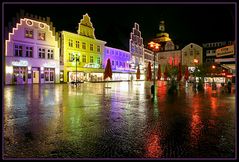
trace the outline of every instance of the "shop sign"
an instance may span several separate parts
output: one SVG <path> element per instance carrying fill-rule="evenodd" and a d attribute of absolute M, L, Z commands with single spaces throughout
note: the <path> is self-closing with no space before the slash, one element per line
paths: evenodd
<path fill-rule="evenodd" d="M 216 57 L 220 57 L 230 55 L 234 55 L 234 45 L 230 45 L 232 46 L 228 46 L 221 48 L 217 49 L 216 52 Z"/>
<path fill-rule="evenodd" d="M 19 61 L 13 61 L 12 64 L 14 66 L 28 66 L 28 61 L 21 60 Z"/>
<path fill-rule="evenodd" d="M 45 63 L 44 62 L 43 67 L 56 67 L 56 64 L 52 62 L 48 62 L 50 63 Z"/>
<path fill-rule="evenodd" d="M 87 63 L 89 64 L 85 64 L 84 67 L 87 68 L 100 68 L 100 65 L 95 63 Z"/>

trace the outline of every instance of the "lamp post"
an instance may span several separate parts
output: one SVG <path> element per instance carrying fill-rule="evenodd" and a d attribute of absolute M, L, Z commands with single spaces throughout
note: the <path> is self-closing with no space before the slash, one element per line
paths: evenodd
<path fill-rule="evenodd" d="M 78 53 L 75 53 L 75 57 L 74 55 L 76 62 L 76 76 L 75 83 L 77 87 L 77 62 L 79 62 L 79 58 Z"/>
<path fill-rule="evenodd" d="M 154 56 L 154 73 L 153 84 L 154 88 L 153 95 L 153 102 L 155 98 L 155 81 L 156 79 L 155 74 L 156 76 L 155 71 L 155 62 L 156 52 L 160 51 L 159 50 L 160 44 L 156 43 L 152 41 L 149 43 L 148 44 L 150 49 L 152 49 Z"/>

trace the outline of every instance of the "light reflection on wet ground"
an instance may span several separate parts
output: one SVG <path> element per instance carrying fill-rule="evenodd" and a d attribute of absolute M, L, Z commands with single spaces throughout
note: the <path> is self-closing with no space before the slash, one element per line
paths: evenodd
<path fill-rule="evenodd" d="M 187 89 L 183 86 L 179 87 L 180 91 L 176 94 L 172 95 L 167 95 L 167 91 L 166 82 L 160 81 L 157 86 L 157 97 L 155 103 L 152 102 L 150 94 L 150 83 L 139 81 L 137 82 L 128 82 L 108 83 L 107 88 L 105 83 L 86 83 L 82 84 L 77 87 L 65 84 L 55 84 L 6 86 L 4 90 L 4 157 L 64 157 L 79 158 L 83 157 L 94 158 L 114 157 L 121 158 L 219 158 L 223 157 L 230 158 L 235 157 L 235 93 L 230 94 L 220 92 L 220 88 L 213 92 L 210 87 L 206 87 L 205 92 L 195 92 L 190 85 Z"/>

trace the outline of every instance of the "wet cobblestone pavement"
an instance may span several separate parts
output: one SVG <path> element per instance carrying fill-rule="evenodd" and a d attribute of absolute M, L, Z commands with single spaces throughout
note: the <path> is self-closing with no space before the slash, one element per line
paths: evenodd
<path fill-rule="evenodd" d="M 187 88 L 180 86 L 180 90 L 177 94 L 171 95 L 167 95 L 167 90 L 166 83 L 161 81 L 157 83 L 157 97 L 153 104 L 150 94 L 150 87 L 151 83 L 147 82 L 140 81 L 136 82 L 125 82 L 107 83 L 112 88 L 105 88 L 106 84 L 102 83 L 87 83 L 81 84 L 77 87 L 66 84 L 22 85 L 4 87 L 4 158 L 44 158 L 48 157 L 55 158 L 235 158 L 235 121 L 236 115 L 235 106 L 235 89 L 231 94 L 220 92 L 220 88 L 213 92 L 210 87 L 206 87 L 205 92 L 197 92 L 193 91 L 191 86 Z"/>

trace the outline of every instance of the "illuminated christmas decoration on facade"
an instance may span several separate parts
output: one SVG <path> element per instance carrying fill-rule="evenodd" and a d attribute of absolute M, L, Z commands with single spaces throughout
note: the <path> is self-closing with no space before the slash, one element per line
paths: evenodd
<path fill-rule="evenodd" d="M 141 31 L 139 29 L 139 24 L 135 23 L 134 22 L 134 26 L 130 35 L 129 46 L 129 50 L 131 54 L 132 57 L 131 62 L 131 67 L 132 69 L 136 69 L 138 65 L 144 65 L 143 56 L 144 45 L 143 44 L 143 38 L 141 36 Z"/>
<path fill-rule="evenodd" d="M 6 69 L 5 74 L 5 84 L 20 84 L 43 83 L 59 83 L 59 72 L 60 68 L 59 61 L 59 56 L 58 35 L 53 27 L 49 17 L 45 18 L 41 18 L 37 16 L 29 16 L 22 10 L 18 19 L 14 19 L 17 21 L 15 23 L 13 22 L 14 27 L 8 29 L 8 37 L 5 42 L 5 59 L 6 63 L 5 65 Z"/>

